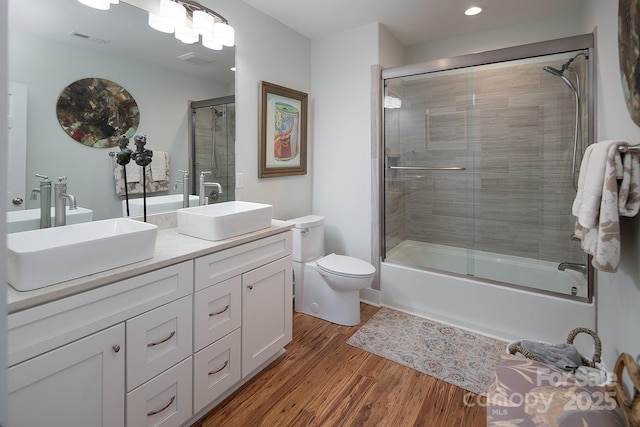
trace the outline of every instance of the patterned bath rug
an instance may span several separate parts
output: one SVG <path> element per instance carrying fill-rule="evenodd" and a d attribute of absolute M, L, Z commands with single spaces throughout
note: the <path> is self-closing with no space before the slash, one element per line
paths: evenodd
<path fill-rule="evenodd" d="M 346 343 L 475 393 L 485 396 L 499 362 L 499 354 L 505 351 L 507 343 L 481 335 L 387 308 L 383 307 L 350 338 Z"/>

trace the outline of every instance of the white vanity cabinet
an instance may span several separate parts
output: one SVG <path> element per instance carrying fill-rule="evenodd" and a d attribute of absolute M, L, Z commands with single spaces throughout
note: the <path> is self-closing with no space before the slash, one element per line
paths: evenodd
<path fill-rule="evenodd" d="M 126 373 L 149 369 L 143 364 L 129 361 L 126 336 L 137 328 L 126 328 L 127 321 L 183 301 L 188 305 L 187 317 L 189 328 L 185 335 L 189 337 L 186 350 L 189 363 L 188 387 L 191 388 L 191 297 L 193 286 L 193 262 L 188 261 L 21 311 L 10 314 L 7 319 L 8 326 L 9 382 L 9 414 L 11 426 L 125 426 Z M 189 400 L 187 419 L 191 414 L 191 404 Z"/>
<path fill-rule="evenodd" d="M 194 415 L 228 391 L 233 386 L 277 355 L 292 338 L 292 263 L 291 258 L 292 240 L 291 231 L 282 233 L 209 255 L 195 260 L 194 329 Z"/>
<path fill-rule="evenodd" d="M 8 340 L 9 420 L 11 426 L 153 426 L 174 427 L 190 425 L 222 399 L 238 388 L 279 355 L 292 337 L 292 232 L 286 230 L 191 259 L 172 265 L 12 313 L 8 317 Z"/>

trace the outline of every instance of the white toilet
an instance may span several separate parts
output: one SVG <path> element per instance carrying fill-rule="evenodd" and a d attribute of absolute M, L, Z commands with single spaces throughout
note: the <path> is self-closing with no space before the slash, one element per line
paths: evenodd
<path fill-rule="evenodd" d="M 295 311 L 305 313 L 340 325 L 353 326 L 360 323 L 360 302 L 359 291 L 367 287 L 371 284 L 376 270 L 374 266 L 367 262 L 356 258 L 334 254 L 324 255 L 324 227 L 325 217 L 317 215 L 309 215 L 289 220 L 294 224 L 293 233 L 293 261 L 295 296 Z"/>

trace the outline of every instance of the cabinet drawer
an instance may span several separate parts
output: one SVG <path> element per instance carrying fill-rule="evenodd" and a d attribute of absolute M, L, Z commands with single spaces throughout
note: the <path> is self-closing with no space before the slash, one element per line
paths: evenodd
<path fill-rule="evenodd" d="M 144 426 L 179 426 L 191 417 L 192 413 L 192 360 L 190 356 L 189 358 L 127 394 L 127 408 L 126 412 L 127 426 L 137 427 Z"/>
<path fill-rule="evenodd" d="M 195 291 L 199 290 L 215 284 L 290 254 L 292 249 L 292 232 L 289 231 L 255 241 L 199 258 L 195 260 Z"/>
<path fill-rule="evenodd" d="M 241 314 L 241 277 L 237 276 L 197 292 L 194 295 L 194 352 L 196 352 L 240 327 L 242 319 Z"/>
<path fill-rule="evenodd" d="M 129 320 L 126 322 L 127 334 L 127 390 L 131 390 L 163 371 L 189 356 L 192 352 L 192 307 L 191 296 L 187 296 Z"/>
<path fill-rule="evenodd" d="M 194 394 L 194 414 L 203 409 L 241 379 L 240 353 L 241 341 L 241 330 L 237 329 L 194 355 L 194 370 L 193 374 Z"/>
<path fill-rule="evenodd" d="M 182 263 L 111 284 L 46 304 L 12 314 L 7 317 L 8 361 L 10 366 L 30 358 L 118 323 L 163 304 L 192 293 L 193 285 L 193 268 L 191 260 Z"/>

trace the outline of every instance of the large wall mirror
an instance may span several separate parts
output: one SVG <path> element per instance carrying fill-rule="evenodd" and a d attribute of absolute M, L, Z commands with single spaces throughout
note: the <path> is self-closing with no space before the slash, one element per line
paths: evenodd
<path fill-rule="evenodd" d="M 197 43 L 189 45 L 181 43 L 171 34 L 161 33 L 148 27 L 148 12 L 121 1 L 106 11 L 91 9 L 74 0 L 9 0 L 9 82 L 24 88 L 26 93 L 26 155 L 24 173 L 25 209 L 39 208 L 39 201 L 29 200 L 29 193 L 40 184 L 35 173 L 47 175 L 54 181 L 60 176 L 68 176 L 68 191 L 76 197 L 79 206 L 92 209 L 94 220 L 122 216 L 122 198 L 115 193 L 113 159 L 107 154 L 115 149 L 94 148 L 78 144 L 61 128 L 56 115 L 56 102 L 62 90 L 75 81 L 91 77 L 106 79 L 121 85 L 135 98 L 141 114 L 137 133 L 147 134 L 147 149 L 169 153 L 171 189 L 158 195 L 181 193 L 181 188 L 174 189 L 173 183 L 182 178 L 181 170 L 189 169 L 189 126 L 191 101 L 233 96 L 235 91 L 235 73 L 230 70 L 235 61 L 235 49 L 226 47 L 219 51 L 210 50 Z M 133 0 L 129 3 L 138 4 L 141 0 Z"/>

